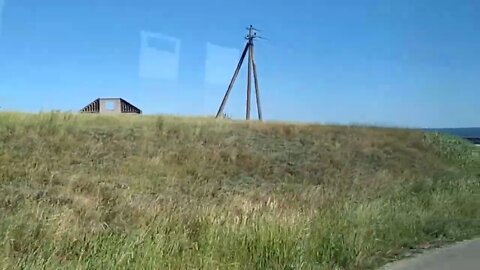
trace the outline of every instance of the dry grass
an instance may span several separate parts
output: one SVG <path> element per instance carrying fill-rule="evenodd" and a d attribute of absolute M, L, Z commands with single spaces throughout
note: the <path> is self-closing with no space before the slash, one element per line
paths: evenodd
<path fill-rule="evenodd" d="M 458 240 L 480 234 L 480 164 L 469 145 L 456 139 L 408 130 L 333 126 L 251 123 L 212 119 L 141 116 L 106 117 L 91 115 L 1 113 L 0 118 L 0 265 L 9 268 L 138 269 L 355 269 L 371 268 L 401 255 L 403 251 L 425 242 Z"/>

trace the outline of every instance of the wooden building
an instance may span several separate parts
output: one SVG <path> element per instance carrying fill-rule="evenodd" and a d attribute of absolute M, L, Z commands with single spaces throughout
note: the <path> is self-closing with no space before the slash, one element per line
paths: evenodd
<path fill-rule="evenodd" d="M 138 108 L 125 100 L 121 98 L 98 98 L 83 108 L 80 112 L 83 113 L 111 114 L 142 114 L 142 111 Z"/>

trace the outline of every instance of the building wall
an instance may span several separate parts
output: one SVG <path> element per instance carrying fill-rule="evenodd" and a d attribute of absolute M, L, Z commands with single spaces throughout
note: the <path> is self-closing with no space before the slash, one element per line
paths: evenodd
<path fill-rule="evenodd" d="M 121 112 L 121 100 L 119 99 L 100 99 L 100 109 L 99 113 L 102 114 L 120 114 Z"/>

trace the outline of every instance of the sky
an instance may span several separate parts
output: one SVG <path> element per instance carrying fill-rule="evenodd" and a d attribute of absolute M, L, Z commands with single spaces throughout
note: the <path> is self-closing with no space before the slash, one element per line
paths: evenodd
<path fill-rule="evenodd" d="M 267 39 L 256 39 L 255 50 L 263 115 L 266 120 L 325 123 L 330 124 L 360 124 L 428 128 L 480 126 L 480 0 L 300 0 L 292 1 L 256 0 L 231 1 L 225 0 L 76 0 L 0 0 L 0 110 L 34 112 L 56 110 L 76 112 L 98 97 L 122 97 L 143 110 L 145 114 L 215 115 L 245 44 L 246 27 L 251 24 L 262 31 L 257 33 Z M 245 118 L 247 72 L 245 64 L 226 105 L 225 112 L 235 118 Z M 252 117 L 256 117 L 255 98 L 252 102 Z"/>

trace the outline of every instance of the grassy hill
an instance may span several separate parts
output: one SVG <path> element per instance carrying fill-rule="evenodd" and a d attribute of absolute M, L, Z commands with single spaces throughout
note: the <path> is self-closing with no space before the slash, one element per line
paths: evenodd
<path fill-rule="evenodd" d="M 371 268 L 397 257 L 411 248 L 480 235 L 480 159 L 470 144 L 452 137 L 396 129 L 242 122 L 209 119 L 142 116 L 101 117 L 93 115 L 0 113 L 0 268 L 135 269 L 352 269 Z"/>

